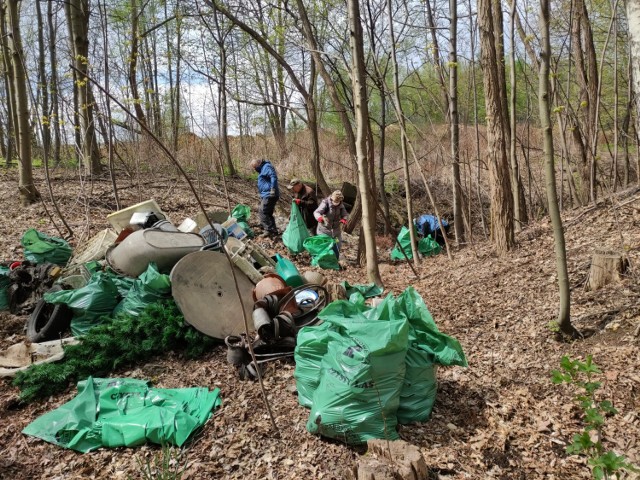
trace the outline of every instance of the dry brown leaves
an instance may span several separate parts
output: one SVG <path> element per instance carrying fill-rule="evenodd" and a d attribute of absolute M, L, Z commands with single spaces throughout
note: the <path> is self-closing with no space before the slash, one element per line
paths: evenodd
<path fill-rule="evenodd" d="M 388 251 L 381 251 L 381 270 L 387 291 L 398 293 L 411 284 L 423 296 L 441 330 L 459 339 L 468 357 L 470 368 L 448 368 L 439 370 L 440 387 L 432 419 L 424 424 L 401 426 L 400 437 L 420 447 L 434 479 L 545 479 L 590 478 L 585 459 L 564 454 L 564 446 L 581 427 L 579 410 L 573 405 L 571 389 L 550 384 L 550 370 L 557 368 L 562 355 L 581 356 L 591 353 L 604 372 L 601 395 L 613 401 L 620 414 L 607 420 L 604 444 L 640 464 L 639 336 L 640 194 L 629 192 L 611 202 L 565 214 L 566 238 L 572 298 L 572 317 L 576 328 L 591 335 L 574 343 L 559 343 L 547 325 L 557 316 L 558 298 L 552 233 L 548 222 L 539 221 L 518 234 L 517 250 L 503 258 L 495 257 L 489 244 L 474 238 L 474 244 L 454 252 L 453 262 L 444 255 L 423 260 L 417 280 L 407 265 L 387 263 Z M 269 365 L 264 380 L 279 432 L 273 432 L 257 383 L 239 381 L 221 346 L 205 358 L 193 362 L 173 354 L 113 375 L 149 379 L 160 387 L 208 386 L 221 388 L 224 403 L 182 455 L 186 462 L 186 478 L 340 479 L 362 451 L 309 435 L 304 427 L 309 413 L 297 404 L 292 364 Z M 103 450 L 84 455 L 62 449 L 19 433 L 30 421 L 73 397 L 74 391 L 27 406 L 16 404 L 17 390 L 5 381 L 0 398 L 0 478 L 78 479 L 83 478 L 141 478 L 140 464 L 160 456 L 159 447 Z M 75 179 L 58 176 L 53 188 L 76 235 L 72 244 L 106 227 L 105 216 L 115 208 L 106 180 L 80 187 Z M 13 175 L 0 174 L 0 196 L 4 199 L 0 217 L 4 234 L 0 237 L 1 261 L 21 258 L 20 237 L 29 226 L 57 235 L 41 203 L 24 209 L 18 205 Z M 197 206 L 181 181 L 165 178 L 143 186 L 123 183 L 122 198 L 126 205 L 154 197 L 176 223 L 197 213 Z M 621 283 L 591 293 L 583 290 L 594 248 L 604 247 L 624 250 L 630 261 L 631 271 Z M 22 340 L 24 320 L 2 312 L 0 316 L 0 346 Z M 252 184 L 236 180 L 229 185 L 233 203 L 257 204 Z M 227 208 L 220 185 L 198 184 L 208 208 Z M 343 272 L 325 272 L 333 282 L 367 283 L 362 270 L 350 263 Z M 356 243 L 345 243 L 343 259 L 348 263 L 355 258 Z M 282 245 L 265 241 L 263 246 L 286 253 Z M 280 225 L 287 224 L 284 209 Z M 299 267 L 307 268 L 301 256 Z"/>

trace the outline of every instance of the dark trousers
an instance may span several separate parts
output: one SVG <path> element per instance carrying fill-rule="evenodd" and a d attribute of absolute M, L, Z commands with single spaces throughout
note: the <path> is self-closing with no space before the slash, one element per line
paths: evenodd
<path fill-rule="evenodd" d="M 278 198 L 276 197 L 263 197 L 261 201 L 258 213 L 261 224 L 263 228 L 266 232 L 271 233 L 278 234 L 274 216 L 273 215 Z"/>

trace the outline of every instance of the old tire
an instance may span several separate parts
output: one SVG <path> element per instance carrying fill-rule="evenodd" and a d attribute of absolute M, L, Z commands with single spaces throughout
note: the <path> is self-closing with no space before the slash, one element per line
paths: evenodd
<path fill-rule="evenodd" d="M 37 343 L 60 338 L 69 328 L 72 316 L 72 311 L 64 304 L 55 305 L 47 302 L 43 299 L 40 299 L 27 322 L 27 337 L 32 342 Z M 49 292 L 54 292 L 63 289 L 58 286 L 54 286 Z"/>

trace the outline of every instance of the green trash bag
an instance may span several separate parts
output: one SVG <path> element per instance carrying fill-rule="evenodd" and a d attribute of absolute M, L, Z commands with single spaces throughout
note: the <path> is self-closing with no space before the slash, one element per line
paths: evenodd
<path fill-rule="evenodd" d="M 348 299 L 353 293 L 359 292 L 365 299 L 375 297 L 380 295 L 384 292 L 384 288 L 377 285 L 375 283 L 359 285 L 350 285 L 346 280 L 340 283 L 345 289 Z"/>
<path fill-rule="evenodd" d="M 418 241 L 418 251 L 424 256 L 430 256 L 440 254 L 441 249 L 440 245 L 429 235 Z M 398 244 L 399 242 L 406 254 L 408 259 L 412 259 L 413 255 L 411 247 L 410 230 L 405 226 L 403 226 L 397 238 Z M 391 253 L 391 260 L 404 260 L 405 258 L 400 248 L 396 244 Z"/>
<path fill-rule="evenodd" d="M 328 269 L 341 270 L 334 250 L 335 240 L 331 237 L 327 235 L 319 235 L 309 237 L 303 241 L 304 248 L 312 255 L 311 266 L 318 266 L 324 269 Z"/>
<path fill-rule="evenodd" d="M 143 312 L 148 305 L 171 297 L 171 284 L 169 275 L 163 274 L 159 272 L 155 263 L 151 262 L 146 271 L 139 275 L 128 292 L 126 296 L 116 307 L 113 312 L 113 316 L 119 313 L 125 313 L 129 315 L 136 316 Z"/>
<path fill-rule="evenodd" d="M 95 326 L 101 324 L 105 316 L 109 318 L 120 300 L 118 290 L 108 273 L 101 272 L 92 276 L 87 285 L 79 289 L 47 293 L 43 297 L 46 302 L 54 304 L 65 304 L 70 307 L 73 312 L 73 317 L 71 321 L 71 331 L 74 336 L 82 336 Z"/>
<path fill-rule="evenodd" d="M 12 283 L 8 275 L 10 271 L 8 267 L 0 266 L 0 310 L 5 310 L 9 308 L 9 304 L 7 292 L 9 287 Z"/>
<path fill-rule="evenodd" d="M 250 216 L 251 211 L 249 206 L 242 204 L 237 204 L 231 212 L 231 216 L 237 220 L 237 224 L 242 228 L 249 238 L 253 238 L 255 235 L 254 233 L 247 223 Z"/>
<path fill-rule="evenodd" d="M 26 260 L 39 264 L 48 262 L 62 266 L 66 265 L 72 253 L 72 249 L 66 241 L 57 237 L 52 237 L 46 234 L 33 229 L 29 229 L 23 235 L 21 242 L 24 249 L 24 255 Z"/>
<path fill-rule="evenodd" d="M 405 357 L 407 352 L 409 324 L 406 320 L 392 321 L 358 321 L 337 318 L 328 320 L 337 328 L 328 330 L 329 340 L 328 349 L 322 360 L 319 384 L 313 395 L 313 403 L 306 427 L 309 432 L 336 439 L 351 445 L 365 443 L 372 438 L 395 440 L 399 438 L 396 431 L 397 419 L 396 415 L 405 373 Z"/>
<path fill-rule="evenodd" d="M 221 405 L 219 388 L 210 391 L 203 387 L 172 389 L 149 388 L 146 381 L 126 378 L 103 379 L 90 377 L 85 381 L 78 382 L 78 395 L 58 408 L 39 417 L 25 428 L 22 433 L 39 438 L 59 446 L 85 453 L 104 447 L 129 447 L 142 445 L 148 442 L 182 446 L 197 429 L 204 425 L 213 410 Z"/>
<path fill-rule="evenodd" d="M 294 254 L 298 254 L 305 250 L 304 241 L 311 236 L 298 206 L 295 202 L 292 202 L 290 218 L 288 225 L 282 235 L 283 244 L 287 247 L 290 253 Z"/>
<path fill-rule="evenodd" d="M 295 365 L 294 377 L 296 381 L 296 386 L 299 404 L 307 408 L 311 408 L 313 395 L 320 381 L 320 367 L 323 356 L 326 354 L 329 340 L 328 331 L 330 323 L 323 323 L 317 326 L 311 326 L 303 327 L 298 333 L 296 339 L 296 345 L 294 353 Z"/>

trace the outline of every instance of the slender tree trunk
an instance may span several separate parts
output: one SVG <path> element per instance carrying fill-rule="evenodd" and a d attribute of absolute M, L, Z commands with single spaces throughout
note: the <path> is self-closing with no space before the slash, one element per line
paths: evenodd
<path fill-rule="evenodd" d="M 375 208 L 371 196 L 371 189 L 369 169 L 369 158 L 367 140 L 371 137 L 370 133 L 369 116 L 367 104 L 368 100 L 366 86 L 366 68 L 364 58 L 363 38 L 359 4 L 358 0 L 348 0 L 350 39 L 352 62 L 351 71 L 353 98 L 355 108 L 356 138 L 356 147 L 360 196 L 362 205 L 362 226 L 361 233 L 364 237 L 366 252 L 366 266 L 368 281 L 382 286 L 382 280 L 379 274 L 377 253 L 375 241 Z"/>
<path fill-rule="evenodd" d="M 18 135 L 17 130 L 18 126 L 18 122 L 16 114 L 16 97 L 11 52 L 9 47 L 8 18 L 7 19 L 6 5 L 0 3 L 0 33 L 1 37 L 0 42 L 2 46 L 2 58 L 4 69 L 3 75 L 4 77 L 7 103 L 7 136 L 6 159 L 6 164 L 8 167 L 13 159 L 14 148 L 19 148 L 17 145 Z"/>
<path fill-rule="evenodd" d="M 500 79 L 500 72 L 496 39 L 494 35 L 494 31 L 499 31 L 494 24 L 495 15 L 491 8 L 496 5 L 493 0 L 478 0 L 478 24 L 480 31 L 480 40 L 487 123 L 487 153 L 489 168 L 491 195 L 491 238 L 499 254 L 504 254 L 514 246 L 513 211 L 513 199 L 511 190 L 510 173 L 506 148 L 507 142 L 504 134 L 508 129 L 503 107 L 501 85 L 504 85 L 504 79 Z"/>
<path fill-rule="evenodd" d="M 452 171 L 454 223 L 454 228 L 457 245 L 464 243 L 465 239 L 463 216 L 464 207 L 463 203 L 462 186 L 460 170 L 459 137 L 458 94 L 458 68 L 457 45 L 457 25 L 458 21 L 457 10 L 457 0 L 449 0 L 450 18 L 450 40 L 449 63 L 449 79 L 448 106 L 450 126 L 450 147 Z"/>
<path fill-rule="evenodd" d="M 94 105 L 90 91 L 90 84 L 86 77 L 88 70 L 89 41 L 88 36 L 89 10 L 88 0 L 70 0 L 68 8 L 71 21 L 71 27 L 74 49 L 74 66 L 77 71 L 76 81 L 78 88 L 78 107 L 82 137 L 82 151 L 89 173 L 93 175 L 101 173 L 102 168 L 100 162 L 94 120 Z"/>
<path fill-rule="evenodd" d="M 510 137 L 510 152 L 511 178 L 514 206 L 514 227 L 516 232 L 521 230 L 523 220 L 521 216 L 520 194 L 521 186 L 516 146 L 516 100 L 517 96 L 515 49 L 515 30 L 516 0 L 511 0 L 510 29 L 510 50 L 509 54 L 510 68 L 510 96 L 509 101 L 510 107 L 509 112 L 511 136 Z"/>
<path fill-rule="evenodd" d="M 11 61 L 15 96 L 16 128 L 18 141 L 19 165 L 19 193 L 22 204 L 26 206 L 37 201 L 38 193 L 33 182 L 31 142 L 32 138 L 31 127 L 29 120 L 29 110 L 27 90 L 27 78 L 24 66 L 25 62 L 22 44 L 19 20 L 19 4 L 15 1 L 6 2 L 8 30 L 10 34 L 7 38 Z"/>
<path fill-rule="evenodd" d="M 49 109 L 49 93 L 45 62 L 46 56 L 44 40 L 44 25 L 40 2 L 35 2 L 36 8 L 36 13 L 38 29 L 38 50 L 39 54 L 38 59 L 38 86 L 42 112 L 41 116 L 42 132 L 42 138 L 44 155 L 49 159 L 51 142 L 51 119 Z"/>
<path fill-rule="evenodd" d="M 391 0 L 387 0 L 388 26 L 389 30 L 391 54 L 391 59 L 393 71 L 394 87 L 394 101 L 396 116 L 400 127 L 401 141 L 402 161 L 404 176 L 405 193 L 408 222 L 413 260 L 415 266 L 419 266 L 419 254 L 417 246 L 417 237 L 413 222 L 413 210 L 411 192 L 409 164 L 408 160 L 406 132 L 404 115 L 401 102 L 399 75 L 396 50 L 396 42 L 394 30 L 392 4 Z"/>
<path fill-rule="evenodd" d="M 570 321 L 570 294 L 563 227 L 557 200 L 553 142 L 550 112 L 549 71 L 551 51 L 549 29 L 549 0 L 541 0 L 540 7 L 540 20 L 541 42 L 539 85 L 539 107 L 544 150 L 546 186 L 549 213 L 553 229 L 560 301 L 559 311 L 557 319 L 558 325 L 562 332 L 573 336 L 576 332 Z"/>
<path fill-rule="evenodd" d="M 58 166 L 60 162 L 61 140 L 60 115 L 58 89 L 58 72 L 56 42 L 57 37 L 55 25 L 56 17 L 53 11 L 53 2 L 47 2 L 47 22 L 49 42 L 49 62 L 51 67 L 50 78 L 51 112 L 49 115 L 50 123 L 53 128 L 52 133 L 52 156 L 54 166 Z"/>
<path fill-rule="evenodd" d="M 130 51 L 128 75 L 128 80 L 131 91 L 135 113 L 137 118 L 143 125 L 147 126 L 147 122 L 138 90 L 137 71 L 139 52 L 139 16 L 143 13 L 138 11 L 137 0 L 130 0 L 130 14 L 131 24 Z"/>

